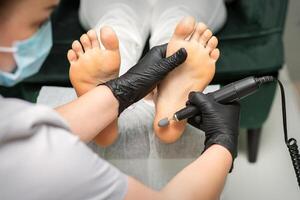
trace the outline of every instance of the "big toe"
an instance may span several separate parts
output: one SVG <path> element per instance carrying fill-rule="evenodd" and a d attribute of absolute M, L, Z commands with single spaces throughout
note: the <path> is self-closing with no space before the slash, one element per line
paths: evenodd
<path fill-rule="evenodd" d="M 189 16 L 188 17 L 184 17 L 177 25 L 176 27 L 172 38 L 176 39 L 180 39 L 183 40 L 187 38 L 193 33 L 195 26 L 195 19 L 193 17 Z"/>
<path fill-rule="evenodd" d="M 114 51 L 119 49 L 119 43 L 118 38 L 116 34 L 112 28 L 108 26 L 105 26 L 101 28 L 100 33 L 100 38 L 102 43 L 106 50 L 110 50 Z"/>

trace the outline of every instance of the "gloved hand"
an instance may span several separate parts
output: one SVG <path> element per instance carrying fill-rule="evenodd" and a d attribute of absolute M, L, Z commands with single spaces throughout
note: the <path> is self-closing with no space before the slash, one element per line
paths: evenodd
<path fill-rule="evenodd" d="M 167 44 L 164 45 L 153 47 L 139 62 L 120 77 L 109 81 L 103 84 L 109 87 L 113 94 L 119 101 L 119 114 L 129 106 L 134 103 L 146 96 L 150 92 L 154 89 L 157 84 L 172 70 L 184 62 L 187 56 L 186 50 L 182 48 L 172 55 L 172 56 L 165 58 L 166 54 Z"/>
<path fill-rule="evenodd" d="M 233 160 L 237 155 L 237 149 L 239 128 L 240 106 L 238 102 L 235 102 L 230 104 L 224 105 L 217 102 L 211 97 L 202 93 L 198 92 L 190 92 L 187 104 L 191 104 L 198 107 L 201 118 L 200 120 L 199 115 L 192 118 L 188 119 L 188 123 L 189 123 L 195 127 L 200 129 L 205 132 L 206 137 L 205 142 L 205 149 L 204 151 L 214 144 L 218 144 L 228 149 L 232 156 Z"/>

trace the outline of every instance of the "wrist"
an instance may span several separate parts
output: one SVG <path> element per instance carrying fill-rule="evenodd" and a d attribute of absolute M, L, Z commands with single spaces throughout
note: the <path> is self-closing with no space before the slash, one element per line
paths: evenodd
<path fill-rule="evenodd" d="M 106 106 L 113 108 L 111 109 L 114 110 L 118 110 L 119 106 L 119 102 L 115 95 L 110 88 L 106 85 L 100 84 L 102 85 L 97 86 L 96 89 L 97 90 L 101 91 L 101 94 L 105 94 L 105 96 L 107 96 L 109 100 L 109 105 Z"/>
<path fill-rule="evenodd" d="M 100 85 L 100 86 L 104 86 L 108 89 L 110 90 L 110 94 L 114 96 L 112 97 L 117 101 L 118 107 L 118 115 L 120 115 L 122 111 L 126 109 L 127 107 L 128 100 L 127 99 L 128 96 L 132 96 L 126 93 L 126 90 L 125 93 L 122 89 L 122 81 L 119 80 L 121 79 L 120 77 L 109 81 L 105 83 Z"/>
<path fill-rule="evenodd" d="M 233 164 L 233 160 L 230 152 L 226 148 L 221 145 L 217 144 L 214 144 L 207 149 L 201 154 L 200 158 L 205 158 L 209 159 L 209 165 L 210 169 L 216 171 L 216 167 L 217 168 L 220 170 L 224 171 L 224 173 L 230 173 L 232 169 Z"/>
<path fill-rule="evenodd" d="M 208 151 L 213 151 L 217 152 L 220 157 L 220 159 L 223 159 L 224 165 L 228 171 L 231 171 L 233 165 L 233 161 L 234 161 L 231 154 L 229 150 L 223 146 L 218 144 L 214 144 L 210 146 L 207 150 Z"/>
<path fill-rule="evenodd" d="M 205 145 L 205 150 L 209 148 L 211 146 L 215 144 L 221 145 L 229 151 L 233 159 L 235 159 L 237 155 L 237 137 L 235 137 L 235 135 L 221 133 L 218 133 L 214 134 L 206 134 Z"/>
<path fill-rule="evenodd" d="M 211 146 L 216 145 L 222 146 L 224 148 L 229 152 L 233 160 L 236 158 L 237 154 L 237 138 L 234 137 L 234 135 L 225 134 L 217 133 L 219 134 L 207 135 L 206 136 L 205 143 L 205 147 L 204 151 L 205 151 L 211 147 Z"/>

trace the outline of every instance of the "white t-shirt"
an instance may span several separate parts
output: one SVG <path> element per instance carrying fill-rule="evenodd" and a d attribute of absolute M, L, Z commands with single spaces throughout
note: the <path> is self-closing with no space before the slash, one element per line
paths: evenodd
<path fill-rule="evenodd" d="M 101 199 L 123 199 L 127 191 L 127 176 L 92 152 L 79 138 L 71 134 L 69 128 L 60 116 L 50 108 L 42 106 L 36 106 L 17 99 L 5 99 L 0 96 L 0 200 L 39 200 L 62 199 L 66 200 Z"/>

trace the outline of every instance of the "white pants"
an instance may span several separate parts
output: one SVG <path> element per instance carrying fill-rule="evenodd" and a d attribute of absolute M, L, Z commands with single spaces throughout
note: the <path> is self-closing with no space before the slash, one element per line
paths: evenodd
<path fill-rule="evenodd" d="M 185 16 L 192 16 L 196 18 L 197 22 L 204 22 L 214 32 L 218 31 L 223 25 L 226 19 L 226 10 L 224 0 L 81 0 L 79 15 L 81 24 L 87 29 L 93 28 L 99 32 L 100 28 L 105 25 L 109 25 L 115 30 L 120 42 L 121 64 L 120 71 L 120 75 L 124 74 L 132 66 L 137 63 L 141 55 L 147 39 L 151 32 L 150 47 L 165 43 L 167 43 L 170 39 L 178 22 Z"/>

